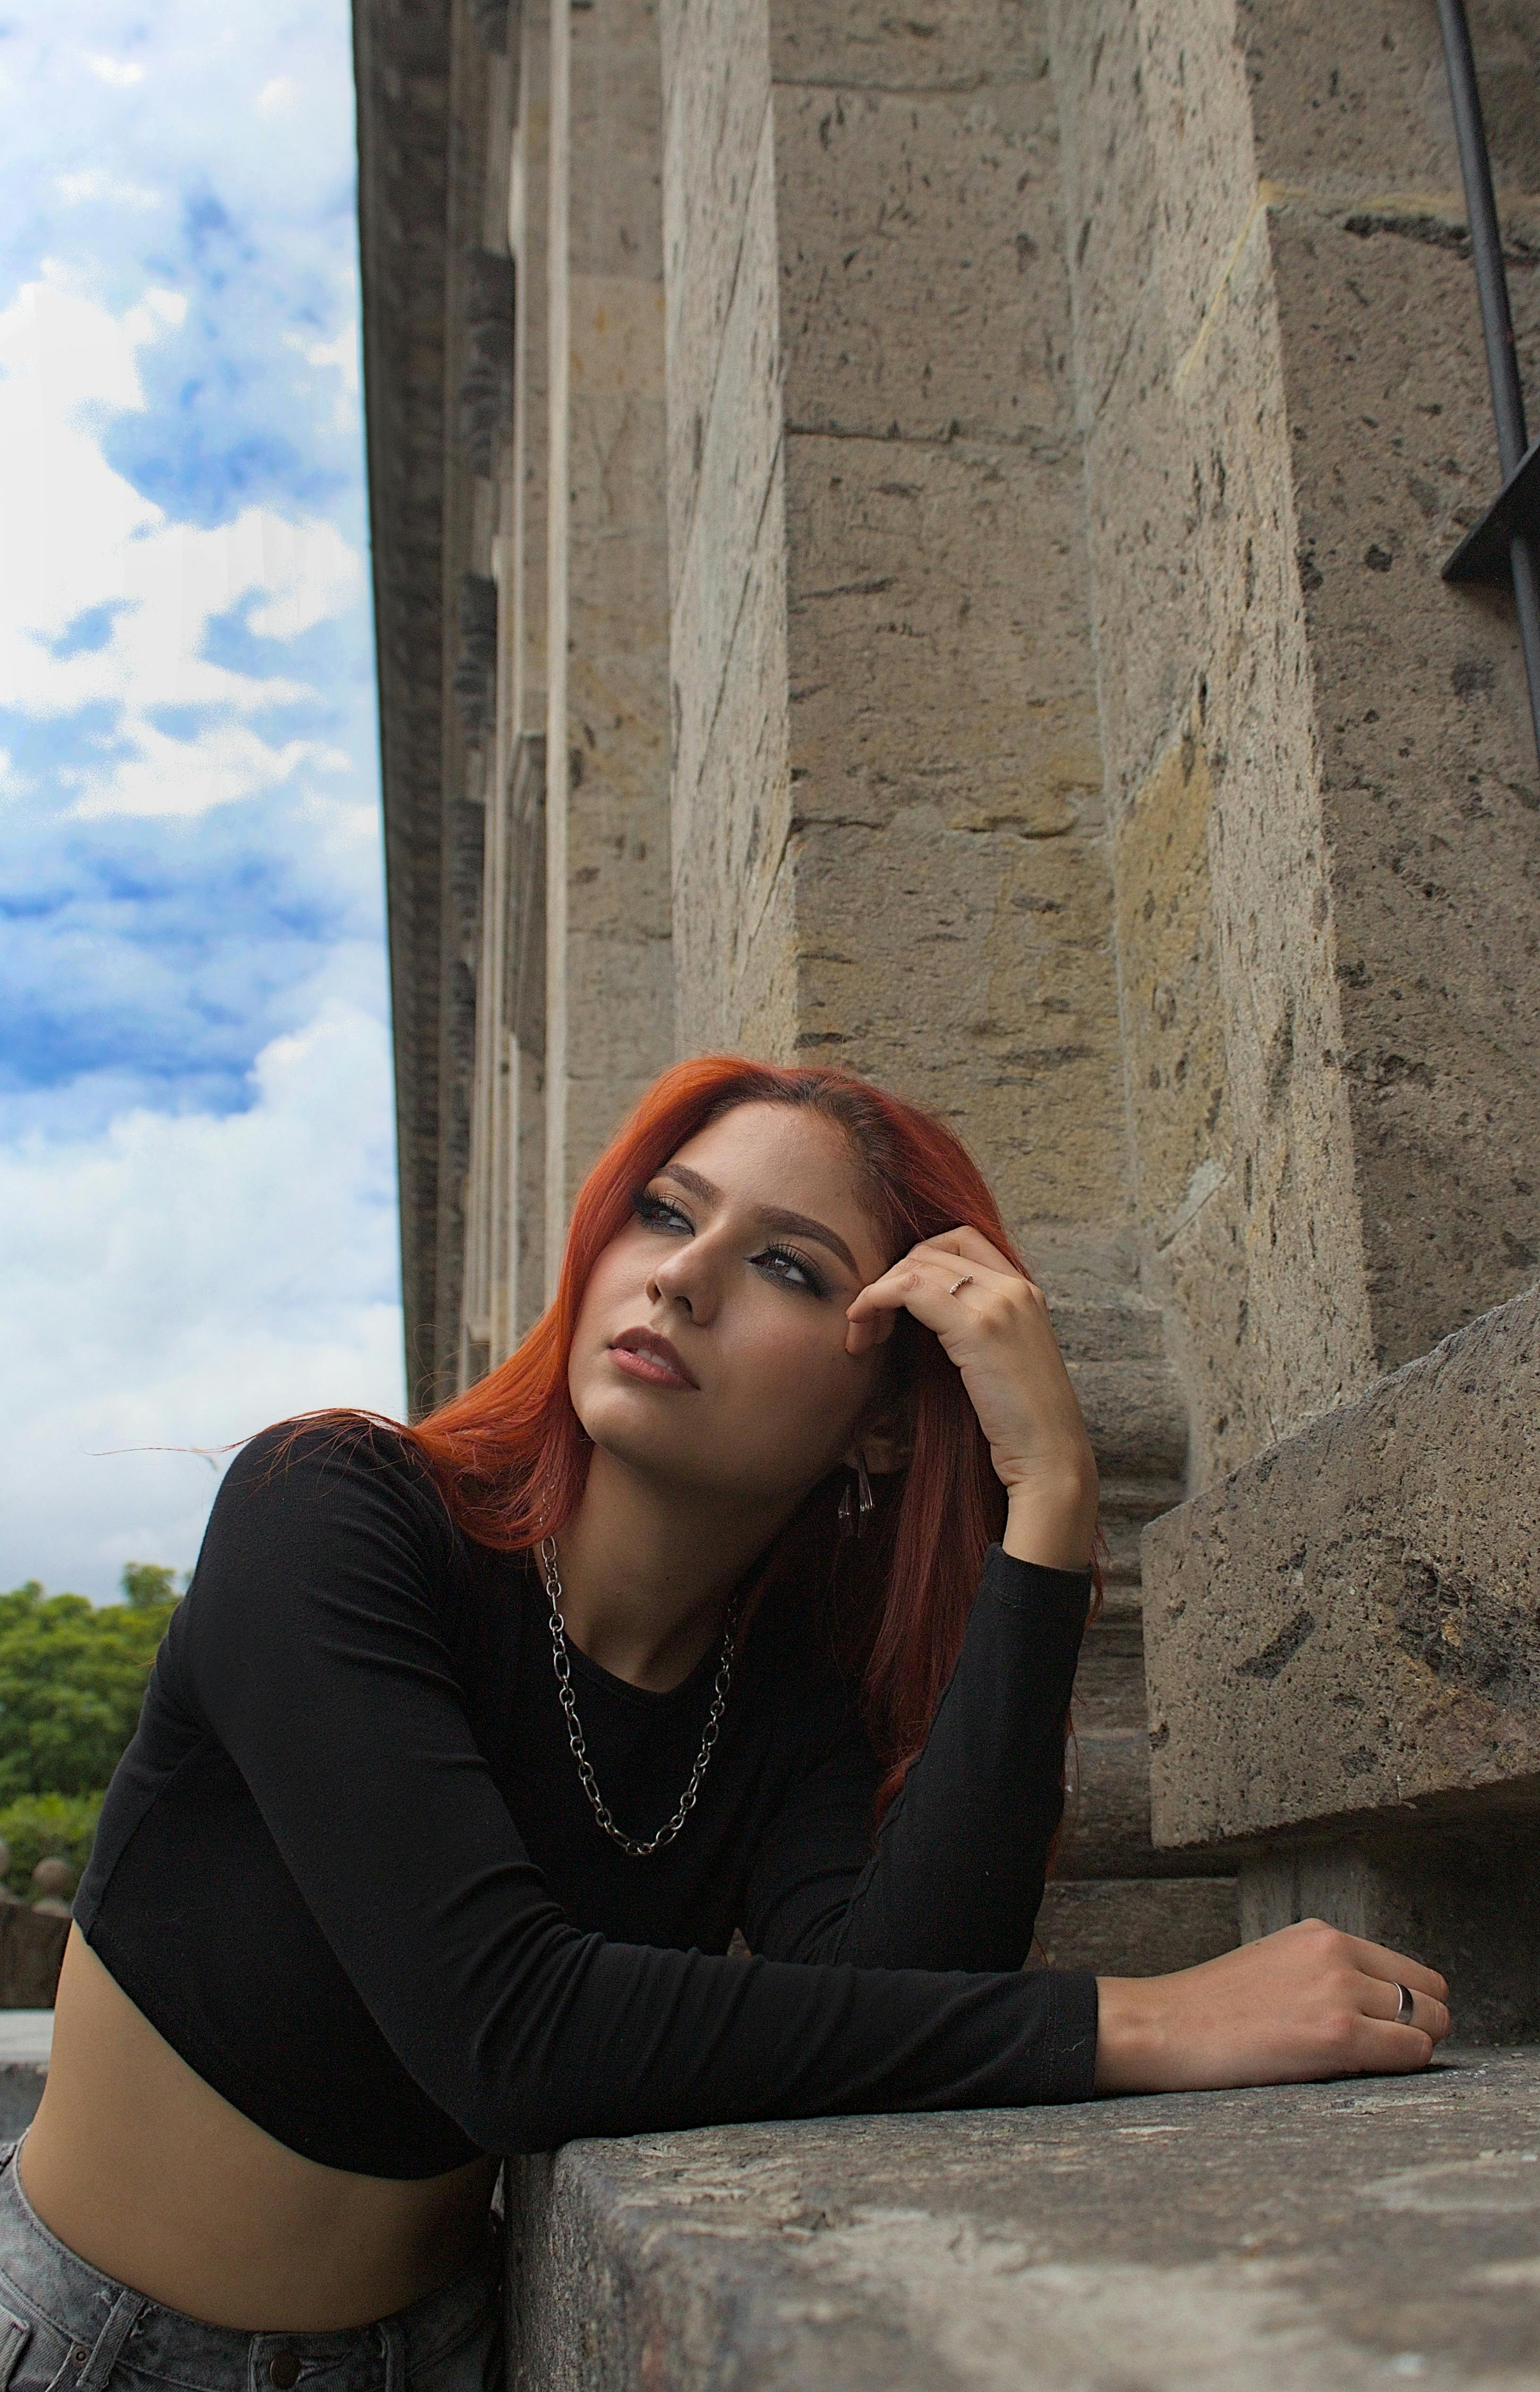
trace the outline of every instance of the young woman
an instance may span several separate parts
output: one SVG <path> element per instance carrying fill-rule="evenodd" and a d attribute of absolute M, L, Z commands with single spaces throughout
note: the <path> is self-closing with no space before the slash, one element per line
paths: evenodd
<path fill-rule="evenodd" d="M 340 1415 L 266 1433 L 232 1464 L 103 1816 L 59 1987 L 53 2062 L 38 2119 L 0 2178 L 0 2392 L 97 2392 L 124 2365 L 206 2392 L 289 2386 L 322 2367 L 450 2392 L 491 2381 L 498 2360 L 489 2202 L 498 2158 L 568 2138 L 770 2116 L 1023 2103 L 1425 2066 L 1448 2024 L 1442 1980 L 1414 1962 L 1311 1924 L 1177 1976 L 1140 1982 L 1024 1969 L 1060 1811 L 1066 1709 L 1093 1578 L 1097 1474 L 1046 1309 L 974 1165 L 943 1124 L 849 1076 L 716 1058 L 666 1073 L 592 1173 L 577 1202 L 557 1300 L 508 1364 L 410 1431 Z"/>

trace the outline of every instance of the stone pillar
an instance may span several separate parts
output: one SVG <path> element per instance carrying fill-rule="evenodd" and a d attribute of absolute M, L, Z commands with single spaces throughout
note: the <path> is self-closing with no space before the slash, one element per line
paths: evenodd
<path fill-rule="evenodd" d="M 667 609 L 658 25 L 653 0 L 608 0 L 601 11 L 552 0 L 548 251 L 550 413 L 547 613 L 545 1137 L 543 1267 L 547 1294 L 555 1283 L 567 1213 L 577 1184 L 627 1107 L 673 1051 L 669 882 Z"/>
<path fill-rule="evenodd" d="M 543 1308 L 545 1279 L 545 803 L 549 418 L 549 333 L 546 261 L 549 206 L 549 0 L 525 0 L 520 13 L 518 100 L 507 197 L 509 243 L 516 265 L 514 438 L 507 488 L 502 585 L 509 614 L 509 722 L 504 755 L 513 844 L 510 1013 L 512 1021 L 506 1334 L 511 1346 Z"/>
<path fill-rule="evenodd" d="M 1055 1959 L 1180 1967 L 1234 1941 L 1234 1885 L 1151 1851 L 1139 1599 L 1137 1527 L 1181 1495 L 1186 1424 L 1157 1317 L 1139 1292 L 1118 1013 L 1112 866 L 1103 799 L 1055 112 L 1040 7 L 960 0 L 937 21 L 854 0 L 663 0 L 664 135 L 675 985 L 680 1051 L 720 1046 L 846 1064 L 943 1113 L 970 1143 L 1050 1293 L 1101 1462 L 1114 1569 L 1078 1685 L 1076 1778 L 1040 1940 Z"/>
<path fill-rule="evenodd" d="M 1328 9 L 1297 0 L 1053 0 L 1053 72 L 1064 132 L 1102 706 L 1116 875 L 1124 1034 L 1149 1286 L 1178 1326 L 1191 1390 L 1200 1484 L 1518 1290 L 1540 1258 L 1540 1003 L 1533 922 L 1539 792 L 1509 602 L 1445 586 L 1438 568 L 1499 479 L 1434 8 L 1367 0 Z M 1514 234 L 1514 304 L 1531 358 L 1536 349 L 1536 11 L 1476 6 L 1501 198 Z"/>
<path fill-rule="evenodd" d="M 1033 1253 L 1065 1283 L 1103 1288 L 1127 1277 L 1130 1211 L 1105 828 L 1052 97 L 1038 11 L 973 0 L 947 10 L 945 37 L 865 0 L 664 0 L 675 912 L 680 1043 L 837 1059 L 917 1098 L 949 1117 L 975 1149 Z"/>

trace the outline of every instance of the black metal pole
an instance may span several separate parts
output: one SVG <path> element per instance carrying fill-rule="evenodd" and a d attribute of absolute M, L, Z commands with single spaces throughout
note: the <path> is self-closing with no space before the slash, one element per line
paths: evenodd
<path fill-rule="evenodd" d="M 1517 470 L 1528 446 L 1522 391 L 1519 372 L 1489 156 L 1464 0 L 1437 0 L 1439 9 L 1481 314 L 1502 476 L 1505 482 Z M 1537 758 L 1540 754 L 1540 577 L 1533 538 L 1521 529 L 1511 537 L 1510 560 L 1520 642 L 1524 657 Z"/>

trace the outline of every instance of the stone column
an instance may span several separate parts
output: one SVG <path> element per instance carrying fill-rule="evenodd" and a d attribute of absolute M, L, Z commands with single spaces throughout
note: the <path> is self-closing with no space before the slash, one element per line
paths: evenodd
<path fill-rule="evenodd" d="M 960 0 L 938 20 L 853 0 L 666 0 L 663 7 L 675 981 L 679 1044 L 842 1062 L 937 1110 L 968 1139 L 1050 1292 L 1101 1462 L 1115 1568 L 1077 1692 L 1077 1781 L 1040 1936 L 1055 1958 L 1178 1967 L 1234 1941 L 1233 1887 L 1152 1853 L 1138 1586 L 1138 1524 L 1181 1494 L 1186 1423 L 1157 1318 L 1140 1294 L 1118 1016 L 1112 864 L 1105 815 L 1054 101 L 1040 8 Z"/>
<path fill-rule="evenodd" d="M 1499 479 L 1434 8 L 1365 0 L 1326 9 L 1301 0 L 1053 0 L 1053 68 L 1064 137 L 1102 707 L 1117 883 L 1123 1014 L 1141 1216 L 1146 1222 L 1151 1287 L 1181 1329 L 1201 1484 L 1517 1291 L 1540 1260 L 1540 1000 L 1533 917 L 1539 792 L 1509 602 L 1448 587 L 1438 569 Z M 1535 355 L 1539 21 L 1533 9 L 1475 8 L 1521 337 Z"/>
<path fill-rule="evenodd" d="M 547 1294 L 554 1285 L 573 1190 L 625 1110 L 673 1051 L 668 855 L 667 603 L 659 155 L 660 89 L 656 8 L 651 0 L 608 0 L 601 11 L 552 0 L 548 240 L 550 449 L 547 599 L 545 1214 L 543 1265 Z"/>
<path fill-rule="evenodd" d="M 837 1059 L 911 1094 L 953 1120 L 981 1157 L 1032 1251 L 1065 1280 L 1103 1287 L 1126 1278 L 1130 1209 L 1105 829 L 1052 98 L 1038 11 L 971 2 L 947 10 L 945 35 L 879 7 L 763 0 L 665 0 L 675 896 L 680 1042 Z"/>
<path fill-rule="evenodd" d="M 513 847 L 510 1015 L 512 1022 L 506 1336 L 510 1348 L 543 1308 L 545 1241 L 545 802 L 549 420 L 549 333 L 546 266 L 549 194 L 550 11 L 546 0 L 525 0 L 520 12 L 518 99 L 507 193 L 508 236 L 516 268 L 514 438 L 506 491 L 502 583 L 509 616 L 508 728 L 504 755 Z"/>

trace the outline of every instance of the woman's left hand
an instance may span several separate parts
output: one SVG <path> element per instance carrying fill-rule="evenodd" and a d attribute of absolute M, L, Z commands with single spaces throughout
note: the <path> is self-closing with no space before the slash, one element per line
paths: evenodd
<path fill-rule="evenodd" d="M 975 1229 L 960 1227 L 919 1243 L 847 1306 L 846 1351 L 858 1356 L 887 1338 L 897 1311 L 905 1308 L 934 1333 L 958 1369 L 988 1442 L 992 1463 L 1010 1499 L 1004 1549 L 1017 1558 L 1061 1568 L 1082 1567 L 1090 1561 L 1097 1511 L 1097 1472 L 1080 1408 L 1058 1346 L 1041 1289 Z"/>

